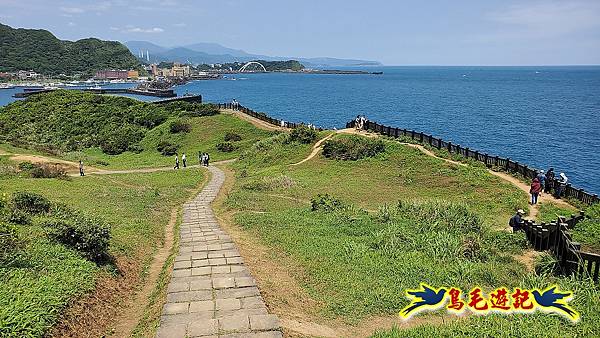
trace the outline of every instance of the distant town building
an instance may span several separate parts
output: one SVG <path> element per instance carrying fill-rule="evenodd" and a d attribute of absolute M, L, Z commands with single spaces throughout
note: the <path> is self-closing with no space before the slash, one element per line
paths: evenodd
<path fill-rule="evenodd" d="M 136 70 L 102 70 L 96 72 L 95 78 L 105 80 L 114 80 L 123 79 L 121 80 L 130 79 L 137 79 L 139 76 L 139 72 Z"/>
<path fill-rule="evenodd" d="M 183 65 L 176 63 L 175 63 L 172 68 L 172 72 L 171 72 L 173 77 L 189 77 L 190 75 L 190 66 L 188 65 Z"/>
<path fill-rule="evenodd" d="M 16 74 L 20 81 L 21 80 L 29 80 L 36 79 L 41 75 L 31 70 L 27 71 L 21 70 Z"/>
<path fill-rule="evenodd" d="M 98 79 L 108 80 L 117 79 L 127 79 L 128 77 L 128 71 L 126 70 L 103 70 L 97 72 L 95 78 Z"/>

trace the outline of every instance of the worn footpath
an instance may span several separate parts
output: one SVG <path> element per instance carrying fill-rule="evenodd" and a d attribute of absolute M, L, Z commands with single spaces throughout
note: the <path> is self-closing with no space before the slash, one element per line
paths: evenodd
<path fill-rule="evenodd" d="M 210 182 L 195 199 L 185 204 L 183 208 L 183 220 L 180 230 L 181 239 L 179 253 L 175 260 L 171 281 L 168 287 L 167 301 L 163 308 L 157 337 L 282 337 L 278 317 L 268 311 L 253 278 L 243 263 L 243 260 L 229 235 L 221 229 L 213 214 L 210 204 L 215 198 L 224 181 L 224 173 L 216 167 L 210 166 L 212 177 Z"/>

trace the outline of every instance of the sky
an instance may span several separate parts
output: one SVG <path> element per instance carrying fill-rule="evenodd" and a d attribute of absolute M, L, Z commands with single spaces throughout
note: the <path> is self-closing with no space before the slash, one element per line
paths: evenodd
<path fill-rule="evenodd" d="M 320 56 L 376 60 L 388 65 L 557 65 L 600 64 L 600 0 L 484 0 L 440 0 L 420 1 L 400 0 L 396 1 L 320 0 L 287 1 L 283 0 L 132 0 L 0 0 L 0 22 L 15 27 L 48 29 L 61 39 L 73 40 L 88 37 L 122 41 L 141 40 L 168 47 L 204 42 L 213 42 L 252 53 L 277 56 L 315 57 Z"/>

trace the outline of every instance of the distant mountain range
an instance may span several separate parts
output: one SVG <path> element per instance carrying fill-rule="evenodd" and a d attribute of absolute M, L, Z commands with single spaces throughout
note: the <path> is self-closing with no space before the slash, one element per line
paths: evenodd
<path fill-rule="evenodd" d="M 263 60 L 272 61 L 293 59 L 299 61 L 307 67 L 318 68 L 327 67 L 360 66 L 377 66 L 382 64 L 377 61 L 332 58 L 326 57 L 304 58 L 285 56 L 271 56 L 248 53 L 242 50 L 229 48 L 216 43 L 199 43 L 169 48 L 161 46 L 145 41 L 128 41 L 125 44 L 134 55 L 138 56 L 141 51 L 150 53 L 150 62 L 162 62 L 160 61 L 198 64 L 225 63 L 238 61 L 242 62 L 254 60 Z"/>
<path fill-rule="evenodd" d="M 39 73 L 51 75 L 65 74 L 70 75 L 75 74 L 92 75 L 96 70 L 109 69 L 141 69 L 140 62 L 129 51 L 124 45 L 116 41 L 105 41 L 93 38 L 82 39 L 77 41 L 68 41 L 60 40 L 47 30 L 37 29 L 15 29 L 0 23 L 0 71 L 34 70 Z"/>

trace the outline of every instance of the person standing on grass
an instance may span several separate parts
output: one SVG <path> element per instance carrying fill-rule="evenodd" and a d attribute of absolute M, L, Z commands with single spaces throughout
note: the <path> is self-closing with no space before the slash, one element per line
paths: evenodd
<path fill-rule="evenodd" d="M 177 152 L 175 155 L 175 164 L 174 169 L 179 169 L 179 160 Z"/>
<path fill-rule="evenodd" d="M 199 165 L 202 165 L 203 157 L 202 159 L 203 154 L 199 151 L 198 150 L 198 155 Z"/>
<path fill-rule="evenodd" d="M 182 159 L 183 167 L 186 168 L 186 155 L 184 152 L 182 155 Z"/>
<path fill-rule="evenodd" d="M 79 170 L 80 176 L 84 176 L 85 175 L 84 172 L 84 168 L 82 160 L 79 160 Z"/>
<path fill-rule="evenodd" d="M 552 189 L 554 186 L 555 177 L 554 168 L 551 167 L 546 173 L 545 176 L 546 177 L 545 184 L 545 192 L 547 193 L 551 193 Z"/>
<path fill-rule="evenodd" d="M 530 192 L 532 197 L 531 198 L 531 204 L 533 205 L 537 204 L 538 198 L 538 196 L 541 190 L 541 185 L 539 180 L 536 176 L 536 178 L 534 178 L 531 184 Z"/>
<path fill-rule="evenodd" d="M 543 170 L 540 170 L 538 175 L 537 177 L 540 183 L 541 187 L 540 194 L 545 191 L 546 179 L 546 177 Z"/>
<path fill-rule="evenodd" d="M 361 120 L 360 115 L 357 115 L 356 119 L 355 120 L 355 129 L 358 130 L 359 130 L 360 126 L 360 122 Z"/>
<path fill-rule="evenodd" d="M 513 233 L 522 229 L 522 223 L 523 222 L 522 217 L 524 214 L 524 210 L 520 209 L 518 209 L 516 214 L 510 219 L 509 224 L 513 231 Z"/>

